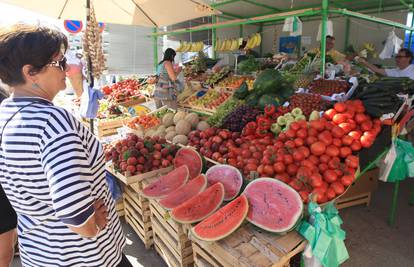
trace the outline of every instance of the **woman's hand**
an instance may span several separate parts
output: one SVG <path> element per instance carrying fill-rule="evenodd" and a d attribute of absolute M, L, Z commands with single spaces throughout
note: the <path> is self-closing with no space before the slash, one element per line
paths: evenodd
<path fill-rule="evenodd" d="M 103 200 L 99 199 L 94 203 L 95 215 L 96 225 L 98 225 L 98 226 L 101 230 L 105 228 L 108 221 L 108 212 Z"/>

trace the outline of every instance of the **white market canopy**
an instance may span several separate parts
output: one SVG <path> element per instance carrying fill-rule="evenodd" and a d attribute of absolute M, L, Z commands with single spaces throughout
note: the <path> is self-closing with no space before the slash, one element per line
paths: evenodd
<path fill-rule="evenodd" d="M 90 1 L 94 8 L 97 20 L 101 22 L 118 24 L 148 26 L 149 27 L 159 27 L 166 26 L 182 22 L 201 17 L 221 14 L 221 12 L 198 0 L 94 0 Z M 86 16 L 86 0 L 0 0 L 0 1 L 8 4 L 17 6 L 49 16 L 58 19 L 84 20 Z"/>

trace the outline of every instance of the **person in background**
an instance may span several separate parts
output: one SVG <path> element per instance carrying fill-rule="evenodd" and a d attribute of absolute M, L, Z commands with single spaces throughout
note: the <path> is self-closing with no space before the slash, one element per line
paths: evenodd
<path fill-rule="evenodd" d="M 2 219 L 0 221 L 0 267 L 8 267 L 13 259 L 14 249 L 17 237 L 16 231 L 17 221 L 17 216 L 8 199 L 3 189 L 0 184 L 0 215 Z M 8 92 L 0 86 L 0 103 L 9 96 Z"/>
<path fill-rule="evenodd" d="M 158 81 L 155 88 L 153 96 L 157 109 L 165 105 L 173 109 L 177 109 L 177 96 L 178 92 L 176 87 L 178 82 L 177 77 L 183 68 L 179 67 L 174 67 L 174 59 L 177 53 L 171 48 L 167 48 L 164 54 L 163 60 L 159 62 L 157 69 Z"/>
<path fill-rule="evenodd" d="M 328 35 L 326 37 L 326 55 L 327 55 L 331 56 L 333 60 L 337 63 L 345 62 L 347 60 L 345 55 L 341 53 L 334 48 L 335 46 L 335 37 Z M 309 49 L 308 53 L 320 53 L 320 48 L 315 48 L 310 50 Z"/>
<path fill-rule="evenodd" d="M 65 56 L 66 56 L 69 67 L 66 73 L 67 76 L 71 84 L 77 98 L 80 98 L 83 92 L 83 82 L 85 78 L 83 74 L 83 63 L 81 59 L 82 55 L 74 52 L 72 51 L 68 51 Z"/>
<path fill-rule="evenodd" d="M 23 266 L 48 267 L 56 266 L 67 267 L 101 266 L 128 267 L 132 266 L 122 251 L 125 244 L 125 240 L 112 196 L 106 181 L 103 148 L 96 138 L 67 110 L 53 105 L 52 101 L 57 94 L 66 88 L 66 59 L 64 55 L 68 45 L 66 36 L 59 31 L 40 26 L 32 26 L 20 24 L 0 30 L 0 78 L 9 88 L 11 95 L 0 104 L 0 183 L 17 215 L 20 258 Z"/>
<path fill-rule="evenodd" d="M 358 62 L 365 66 L 369 69 L 376 73 L 384 76 L 395 77 L 407 77 L 414 80 L 414 65 L 411 64 L 413 60 L 413 54 L 410 50 L 406 48 L 401 48 L 395 58 L 397 68 L 389 69 L 383 69 L 376 66 L 368 62 L 362 58 L 358 58 Z"/>

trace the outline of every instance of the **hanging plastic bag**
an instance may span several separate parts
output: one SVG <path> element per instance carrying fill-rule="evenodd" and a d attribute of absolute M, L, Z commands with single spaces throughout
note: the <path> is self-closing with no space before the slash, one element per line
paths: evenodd
<path fill-rule="evenodd" d="M 414 177 L 414 148 L 411 143 L 400 139 L 396 138 L 393 142 L 390 150 L 384 160 L 383 165 L 380 170 L 380 180 L 387 182 L 394 182 L 403 180 L 409 177 Z"/>
<path fill-rule="evenodd" d="M 286 32 L 290 32 L 290 36 L 297 36 L 302 35 L 302 31 L 303 27 L 302 26 L 302 21 L 298 18 L 300 17 L 292 16 L 294 17 L 289 17 L 285 19 L 283 27 L 283 31 Z"/>
<path fill-rule="evenodd" d="M 379 56 L 380 59 L 388 59 L 393 57 L 393 55 L 397 54 L 403 42 L 400 38 L 398 38 L 394 31 L 391 31 L 388 35 L 385 45 L 382 51 Z"/>
<path fill-rule="evenodd" d="M 96 118 L 99 107 L 99 103 L 98 100 L 102 99 L 104 95 L 103 94 L 100 90 L 92 88 L 88 85 L 88 89 L 84 91 L 81 97 L 80 114 L 82 118 L 92 119 Z"/>
<path fill-rule="evenodd" d="M 331 20 L 328 20 L 327 23 L 327 28 L 326 35 L 334 36 L 333 35 L 333 24 Z M 319 24 L 319 25 L 317 37 L 317 41 L 320 41 L 321 40 L 322 28 L 322 23 Z"/>

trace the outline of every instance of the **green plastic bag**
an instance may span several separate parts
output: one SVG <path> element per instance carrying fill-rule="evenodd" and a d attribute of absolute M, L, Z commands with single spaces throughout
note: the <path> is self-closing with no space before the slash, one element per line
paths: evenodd
<path fill-rule="evenodd" d="M 394 142 L 396 153 L 396 157 L 389 174 L 386 182 L 392 182 L 401 181 L 406 179 L 406 177 L 414 177 L 414 148 L 411 143 L 400 139 L 396 138 Z"/>

